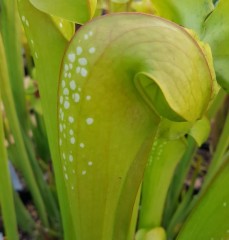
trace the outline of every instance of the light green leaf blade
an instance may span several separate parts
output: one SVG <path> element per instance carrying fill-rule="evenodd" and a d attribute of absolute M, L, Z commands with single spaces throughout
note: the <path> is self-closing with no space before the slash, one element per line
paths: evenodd
<path fill-rule="evenodd" d="M 25 100 L 25 96 L 23 82 L 23 60 L 21 56 L 21 49 L 20 34 L 21 34 L 20 30 L 21 26 L 19 20 L 17 9 L 17 0 L 2 0 L 0 3 L 1 12 L 0 15 L 0 29 L 2 36 L 4 44 L 6 55 L 10 82 L 14 100 L 16 104 L 15 103 L 17 113 L 20 123 L 24 130 L 26 130 L 28 126 L 27 111 Z"/>
<path fill-rule="evenodd" d="M 164 109 L 171 109 L 169 117 L 173 119 L 175 114 L 187 120 L 196 120 L 205 112 L 212 95 L 213 79 L 206 58 L 196 41 L 182 28 L 172 23 L 157 17 L 138 14 L 115 14 L 100 18 L 81 28 L 72 40 L 66 52 L 63 63 L 59 86 L 59 133 L 60 149 L 68 193 L 77 236 L 80 240 L 99 239 L 104 240 L 113 239 L 126 240 L 134 203 L 159 121 L 159 116 L 164 113 Z M 166 107 L 156 104 L 158 96 L 163 99 Z"/>
<path fill-rule="evenodd" d="M 156 227 L 161 226 L 164 207 L 168 190 L 176 167 L 184 152 L 186 148 L 186 144 L 184 139 L 170 140 L 159 138 L 154 142 L 146 168 L 144 175 L 144 179 L 142 189 L 141 208 L 139 218 L 139 228 L 150 229 Z"/>
<path fill-rule="evenodd" d="M 157 10 L 159 16 L 166 18 L 183 26 L 188 28 L 193 29 L 198 33 L 202 33 L 203 23 L 205 19 L 208 15 L 214 8 L 214 6 L 211 0 L 187 0 L 183 1 L 177 0 L 151 0 L 153 4 Z"/>
<path fill-rule="evenodd" d="M 79 23 L 84 23 L 92 18 L 96 9 L 96 6 L 97 0 L 54 0 L 56 1 L 50 0 L 30 0 L 30 1 L 34 6 L 40 10 L 45 12 L 48 14 L 60 17 L 68 20 L 71 21 Z"/>
<path fill-rule="evenodd" d="M 189 133 L 195 140 L 199 147 L 200 146 L 207 140 L 207 139 L 210 133 L 210 123 L 207 117 L 203 117 L 203 118 L 197 121 L 191 129 Z"/>
<path fill-rule="evenodd" d="M 13 196 L 13 190 L 11 181 L 10 177 L 8 161 L 7 156 L 7 152 L 4 142 L 5 144 L 5 139 L 3 125 L 3 117 L 2 119 L 3 113 L 1 108 L 0 113 L 0 183 L 1 181 L 0 188 L 0 196 L 1 212 L 4 222 L 7 238 L 11 240 L 15 239 L 15 240 L 19 239 L 18 234 L 17 228 L 17 224 Z M 8 76 L 6 61 L 5 50 L 3 44 L 2 36 L 0 33 L 0 57 L 1 61 L 0 74 L 0 79 L 1 87 L 3 86 L 2 81 L 4 81 L 3 78 L 7 78 Z M 0 103 L 2 106 L 2 101 L 1 94 L 0 92 Z"/>
<path fill-rule="evenodd" d="M 44 117 L 53 163 L 55 173 L 58 196 L 59 199 L 66 239 L 74 238 L 74 232 L 72 225 L 69 208 L 65 185 L 63 181 L 62 167 L 61 165 L 59 153 L 57 150 L 58 146 L 57 117 L 57 99 L 58 85 L 59 71 L 61 64 L 63 53 L 64 55 L 65 48 L 68 42 L 65 36 L 69 36 L 70 33 L 62 35 L 62 31 L 57 28 L 51 17 L 46 14 L 39 11 L 30 4 L 29 0 L 19 0 L 18 2 L 20 15 L 23 23 L 30 47 L 32 51 L 36 68 L 38 82 L 39 84 L 39 90 L 41 97 L 41 101 Z M 72 23 L 62 21 L 62 28 L 73 29 Z"/>
<path fill-rule="evenodd" d="M 210 239 L 228 239 L 229 235 L 229 225 L 228 223 L 229 213 L 228 209 L 229 205 L 229 193 L 228 189 L 229 177 L 229 163 L 223 166 L 205 192 L 199 200 L 198 204 L 193 210 L 186 222 L 176 240 L 182 240 L 193 239 L 197 240 Z"/>
<path fill-rule="evenodd" d="M 204 41 L 208 42 L 211 47 L 214 60 L 214 64 L 217 77 L 217 80 L 222 87 L 229 93 L 229 49 L 228 45 L 229 39 L 229 17 L 228 13 L 229 9 L 229 2 L 226 0 L 220 0 L 212 14 L 208 17 L 204 25 L 204 29 L 202 37 Z"/>
<path fill-rule="evenodd" d="M 55 24 L 57 28 L 66 39 L 68 42 L 71 39 L 75 31 L 75 27 L 74 24 L 71 23 L 58 17 L 52 16 L 51 18 Z"/>

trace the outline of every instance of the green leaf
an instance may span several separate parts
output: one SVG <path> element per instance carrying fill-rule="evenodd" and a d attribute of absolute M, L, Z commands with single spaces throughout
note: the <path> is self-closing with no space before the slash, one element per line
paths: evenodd
<path fill-rule="evenodd" d="M 13 197 L 13 190 L 9 171 L 7 155 L 6 147 L 4 145 L 5 139 L 3 127 L 3 121 L 2 117 L 3 113 L 2 114 L 2 109 L 1 107 L 0 114 L 0 183 L 1 181 L 0 188 L 0 201 L 3 219 L 6 232 L 7 238 L 11 240 L 15 239 L 15 240 L 19 239 L 18 235 L 16 218 L 14 202 Z M 0 57 L 1 61 L 0 74 L 0 79 L 1 87 L 3 86 L 2 81 L 4 81 L 3 78 L 7 78 L 8 74 L 6 66 L 6 59 L 4 51 L 3 42 L 1 34 L 0 35 Z M 1 92 L 0 94 L 0 103 L 2 106 Z"/>
<path fill-rule="evenodd" d="M 167 194 L 169 187 L 177 165 L 179 161 L 184 153 L 186 148 L 186 144 L 184 139 L 179 139 L 170 141 L 160 138 L 154 142 L 146 168 L 144 175 L 144 178 L 142 190 L 142 197 L 140 214 L 139 219 L 139 227 L 148 229 L 160 226 L 162 221 L 162 217 Z"/>
<path fill-rule="evenodd" d="M 18 18 L 17 7 L 17 0 L 0 0 L 0 7 L 1 10 L 0 15 L 0 29 L 2 36 L 4 44 L 5 52 L 7 61 L 8 71 L 10 82 L 16 109 L 20 124 L 26 132 L 28 129 L 28 117 L 27 113 L 28 109 L 26 108 L 25 95 L 23 83 L 23 64 L 21 54 L 21 49 L 20 34 L 21 26 Z"/>
<path fill-rule="evenodd" d="M 210 133 L 210 124 L 209 120 L 205 117 L 203 117 L 203 118 L 197 121 L 191 129 L 189 133 L 195 140 L 197 142 L 198 146 L 201 146 L 207 139 Z"/>
<path fill-rule="evenodd" d="M 144 0 L 140 1 L 132 1 L 131 6 L 131 7 L 134 11 L 139 12 L 145 13 L 152 14 L 156 15 L 156 11 L 153 4 L 151 0 Z"/>
<path fill-rule="evenodd" d="M 50 0 L 30 0 L 31 3 L 37 8 L 41 11 L 42 11 L 51 15 L 57 16 L 67 20 L 79 23 L 84 23 L 92 18 L 96 9 L 96 6 L 97 0 L 54 0 L 56 1 Z"/>
<path fill-rule="evenodd" d="M 194 208 L 186 222 L 176 240 L 182 240 L 193 239 L 197 240 L 210 239 L 228 239 L 229 231 L 228 221 L 229 215 L 228 206 L 229 208 L 229 193 L 228 189 L 229 175 L 229 165 L 227 161 L 227 164 L 223 166 L 199 200 L 197 206 Z"/>
<path fill-rule="evenodd" d="M 31 166 L 30 161 L 27 154 L 26 147 L 23 141 L 23 132 L 21 131 L 19 121 L 16 113 L 16 109 L 12 93 L 10 86 L 10 82 L 8 72 L 8 68 L 5 55 L 5 50 L 2 42 L 1 45 L 1 58 L 0 56 L 1 61 L 0 70 L 1 74 L 0 79 L 0 88 L 1 94 L 4 104 L 7 117 L 9 120 L 11 130 L 16 144 L 12 144 L 12 149 L 17 152 L 17 157 L 15 160 L 15 164 L 20 171 L 21 171 L 33 198 L 34 203 L 37 208 L 39 215 L 44 226 L 48 227 L 49 225 L 47 215 L 45 208 L 44 202 L 42 198 Z"/>
<path fill-rule="evenodd" d="M 57 151 L 58 145 L 57 118 L 57 95 L 59 72 L 63 55 L 68 42 L 66 38 L 67 35 L 62 35 L 62 31 L 59 30 L 51 17 L 33 7 L 28 0 L 19 0 L 18 2 L 20 15 L 23 23 L 30 47 L 32 51 L 34 58 L 39 86 L 39 91 L 41 96 L 41 100 L 44 117 L 53 163 L 55 173 L 58 196 L 59 199 L 63 222 L 65 235 L 66 240 L 74 236 L 74 230 L 72 225 L 67 196 L 63 178 L 62 168 L 60 160 L 59 152 Z M 62 21 L 62 28 L 73 29 L 73 25 L 66 21 Z"/>
<path fill-rule="evenodd" d="M 189 132 L 192 127 L 195 123 L 191 122 L 174 122 L 167 119 L 161 119 L 160 127 L 159 127 L 157 136 L 161 138 L 161 139 L 168 140 L 174 140 L 179 139 Z"/>
<path fill-rule="evenodd" d="M 213 78 L 206 58 L 196 41 L 187 31 L 177 25 L 157 17 L 138 14 L 114 14 L 97 19 L 81 28 L 72 40 L 66 52 L 63 62 L 59 85 L 59 133 L 60 149 L 68 194 L 78 240 L 96 239 L 105 240 L 113 239 L 126 240 L 135 199 L 138 191 L 160 119 L 160 115 L 165 115 L 172 119 L 176 117 L 192 121 L 201 117 L 206 110 L 209 102 L 212 97 Z M 163 100 L 164 105 L 158 104 L 158 100 Z M 168 108 L 171 114 L 165 112 Z"/>
<path fill-rule="evenodd" d="M 226 0 L 220 0 L 215 9 L 212 13 L 207 19 L 204 25 L 204 29 L 202 38 L 206 42 L 208 42 L 211 47 L 214 60 L 214 64 L 218 83 L 229 93 L 229 67 L 228 69 L 229 61 L 229 49 L 228 45 L 229 37 L 229 17 L 228 13 L 229 9 L 229 2 Z"/>
<path fill-rule="evenodd" d="M 159 15 L 160 16 L 168 19 L 174 22 L 188 28 L 193 29 L 198 33 L 202 33 L 203 23 L 205 19 L 212 10 L 213 12 L 214 6 L 211 0 L 187 0 L 183 1 L 177 0 L 151 0 L 157 11 Z"/>

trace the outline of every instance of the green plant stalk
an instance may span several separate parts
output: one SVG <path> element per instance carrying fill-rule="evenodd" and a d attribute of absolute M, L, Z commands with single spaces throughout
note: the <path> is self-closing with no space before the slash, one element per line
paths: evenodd
<path fill-rule="evenodd" d="M 143 228 L 147 229 L 151 229 L 155 227 L 161 226 L 165 202 L 167 194 L 171 181 L 173 175 L 178 162 L 179 162 L 186 148 L 185 142 L 183 139 L 173 140 L 172 141 L 165 139 L 158 138 L 154 143 L 146 168 L 144 176 L 142 192 L 142 197 L 140 214 L 139 223 L 139 229 Z"/>
<path fill-rule="evenodd" d="M 18 117 L 20 124 L 25 130 L 28 123 L 27 118 L 28 120 L 27 114 L 24 89 L 23 84 L 23 64 L 21 54 L 20 27 L 21 27 L 18 14 L 16 0 L 2 0 L 0 4 L 1 5 L 0 22 L 0 31 L 1 31 L 4 44 L 8 68 L 8 73 L 10 81 L 11 88 L 13 93 L 13 96 Z"/>
<path fill-rule="evenodd" d="M 183 184 L 185 180 L 191 165 L 193 157 L 197 148 L 197 145 L 195 141 L 192 136 L 188 136 L 187 145 L 187 147 L 185 152 L 178 165 L 171 183 L 170 186 L 167 197 L 165 211 L 164 210 L 163 222 L 163 226 L 168 226 L 172 216 L 178 205 L 179 197 L 183 187 Z"/>
<path fill-rule="evenodd" d="M 7 238 L 9 240 L 16 240 L 20 238 L 18 238 L 17 225 L 16 219 L 15 208 L 13 198 L 13 194 L 11 181 L 9 171 L 7 155 L 6 149 L 4 145 L 4 137 L 3 126 L 2 113 L 0 110 L 0 184 L 0 201 L 2 209 L 4 224 L 6 232 Z M 1 38 L 1 34 L 0 37 L 0 58 L 2 57 Z M 0 70 L 0 82 L 3 76 L 3 75 Z M 2 103 L 1 96 L 0 94 L 0 103 Z"/>
<path fill-rule="evenodd" d="M 55 175 L 58 197 L 61 211 L 64 233 L 64 238 L 67 240 L 75 239 L 75 235 L 71 217 L 71 213 L 68 198 L 64 181 L 64 176 L 62 171 L 63 167 L 61 163 L 58 148 L 59 141 L 58 141 L 57 118 L 57 94 L 59 73 L 62 57 L 68 41 L 57 28 L 50 16 L 34 8 L 28 0 L 22 0 L 18 2 L 20 15 L 26 17 L 30 24 L 30 28 L 24 23 L 25 32 L 27 36 L 28 42 L 33 53 L 41 98 L 41 102 L 43 111 L 45 124 L 51 153 Z M 68 27 L 69 23 L 63 22 L 63 31 L 66 25 Z M 45 32 L 49 32 L 49 34 L 42 34 Z M 35 43 L 35 47 L 32 43 L 33 40 Z M 53 44 L 53 39 L 55 39 L 55 44 Z M 72 33 L 69 38 L 73 35 L 73 30 Z M 39 59 L 38 56 L 35 54 L 39 54 Z"/>
<path fill-rule="evenodd" d="M 204 193 L 198 196 L 198 201 L 194 198 L 192 202 L 196 202 L 195 206 L 192 210 L 181 229 L 177 238 L 175 239 L 179 240 L 196 239 L 194 240 L 213 239 L 228 239 L 228 223 L 229 213 L 228 209 L 229 195 L 228 187 L 229 177 L 229 163 L 227 160 L 223 165 L 214 177 L 209 185 L 204 189 Z"/>
<path fill-rule="evenodd" d="M 126 12 L 128 8 L 129 4 L 127 3 L 116 3 L 112 1 L 110 3 L 110 13 L 121 12 Z"/>
<path fill-rule="evenodd" d="M 46 207 L 47 214 L 56 229 L 60 229 L 61 228 L 60 219 L 60 215 L 59 210 L 53 195 L 46 182 L 45 182 L 43 174 L 39 166 L 34 154 L 32 145 L 28 138 L 28 136 L 24 135 L 24 141 L 30 161 L 34 174 L 35 177 L 41 193 L 44 203 Z"/>
<path fill-rule="evenodd" d="M 36 126 L 33 125 L 32 128 L 33 134 L 33 138 L 36 143 L 36 151 L 39 155 L 39 157 L 47 163 L 49 163 L 51 156 L 49 144 L 47 136 L 47 132 L 45 126 L 43 115 L 39 113 L 35 110 L 34 115 L 34 116 L 36 120 Z"/>
<path fill-rule="evenodd" d="M 167 228 L 167 233 L 169 238 L 171 238 L 172 240 L 179 230 L 182 224 L 182 223 L 192 209 L 192 208 L 189 207 L 192 206 L 193 200 L 196 201 L 196 198 L 193 198 L 193 193 L 195 181 L 197 177 L 200 170 L 201 164 L 202 161 L 200 159 L 197 163 L 197 168 L 196 168 L 192 178 L 190 186 L 188 190 L 185 194 L 181 202 L 178 206 L 174 214 L 170 219 L 170 221 Z"/>
<path fill-rule="evenodd" d="M 21 229 L 26 232 L 32 235 L 33 232 L 35 228 L 35 223 L 28 211 L 25 207 L 20 198 L 17 192 L 14 192 L 14 198 L 15 210 L 16 214 L 17 222 L 20 228 Z"/>
<path fill-rule="evenodd" d="M 225 153 L 229 145 L 229 111 L 228 111 L 225 123 L 221 134 L 215 151 L 210 164 L 207 175 L 204 182 L 204 187 L 208 185 L 211 180 L 222 165 L 224 163 L 223 160 L 224 153 Z"/>
<path fill-rule="evenodd" d="M 7 68 L 7 64 L 5 56 L 4 47 L 2 40 L 0 38 L 0 56 L 1 62 L 0 66 L 1 78 L 1 88 L 0 88 L 7 116 L 9 120 L 13 135 L 16 143 L 13 147 L 14 147 L 20 159 L 20 163 L 17 161 L 17 166 L 22 172 L 24 177 L 33 197 L 34 202 L 38 210 L 42 223 L 46 226 L 48 226 L 47 214 L 45 208 L 44 203 L 41 196 L 34 176 L 32 171 L 26 150 L 23 140 L 23 137 L 21 133 L 20 126 L 16 112 L 13 98 L 10 86 Z"/>
<path fill-rule="evenodd" d="M 211 120 L 215 115 L 219 109 L 219 108 L 222 104 L 226 96 L 226 92 L 221 88 L 218 94 L 214 100 L 207 113 L 208 118 Z"/>
<path fill-rule="evenodd" d="M 141 194 L 142 187 L 140 185 L 136 198 L 135 203 L 133 208 L 133 212 L 132 214 L 130 226 L 129 233 L 127 240 L 133 240 L 135 235 L 137 224 L 139 212 L 139 209 L 140 205 L 139 207 L 140 202 Z"/>

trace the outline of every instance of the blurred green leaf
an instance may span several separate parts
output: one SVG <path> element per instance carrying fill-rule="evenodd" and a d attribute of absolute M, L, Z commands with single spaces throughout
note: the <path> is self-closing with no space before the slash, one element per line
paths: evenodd
<path fill-rule="evenodd" d="M 41 11 L 43 11 L 48 14 L 60 17 L 64 19 L 82 24 L 91 19 L 96 9 L 96 6 L 97 0 L 54 0 L 30 0 L 31 3 L 37 8 Z"/>
<path fill-rule="evenodd" d="M 33 54 L 36 68 L 36 74 L 38 81 L 44 117 L 49 143 L 51 153 L 53 161 L 53 165 L 55 173 L 58 196 L 60 205 L 66 239 L 74 238 L 74 230 L 72 226 L 71 214 L 69 210 L 68 198 L 66 193 L 66 189 L 63 180 L 62 166 L 60 161 L 58 149 L 57 120 L 57 96 L 59 72 L 63 55 L 68 42 L 65 35 L 57 28 L 51 17 L 33 7 L 28 0 L 19 0 L 18 2 L 20 15 L 22 20 L 31 50 Z M 73 29 L 73 24 L 65 20 L 61 21 L 63 29 Z"/>
<path fill-rule="evenodd" d="M 17 228 L 16 216 L 13 198 L 13 190 L 11 181 L 10 177 L 8 161 L 7 157 L 7 153 L 5 145 L 5 139 L 3 127 L 3 119 L 2 104 L 3 104 L 1 96 L 1 91 L 0 93 L 0 201 L 3 219 L 7 237 L 9 239 L 15 240 L 19 239 Z M 4 85 L 3 82 L 5 82 L 8 77 L 7 65 L 6 60 L 5 51 L 1 33 L 0 35 L 0 62 L 1 60 L 0 69 L 0 85 L 1 89 Z"/>
<path fill-rule="evenodd" d="M 191 129 L 189 133 L 195 140 L 197 142 L 198 146 L 201 146 L 207 139 L 210 133 L 210 124 L 209 120 L 205 117 L 201 118 L 203 119 L 197 121 Z"/>
<path fill-rule="evenodd" d="M 193 210 L 184 225 L 176 239 L 179 240 L 196 239 L 194 240 L 213 239 L 228 239 L 229 233 L 229 228 L 228 223 L 229 213 L 228 209 L 229 205 L 229 193 L 228 189 L 229 175 L 229 166 L 228 161 L 220 170 L 205 191 L 205 192 L 199 200 L 197 206 Z"/>
<path fill-rule="evenodd" d="M 186 144 L 184 139 L 171 140 L 163 139 L 159 138 L 154 142 L 147 165 L 145 170 L 143 183 L 142 190 L 141 207 L 139 217 L 139 228 L 144 228 L 149 229 L 160 226 L 162 222 L 162 219 L 165 203 L 168 190 L 177 165 L 183 154 L 186 148 Z"/>
<path fill-rule="evenodd" d="M 229 8 L 229 0 L 220 0 L 215 9 L 207 19 L 204 25 L 204 29 L 202 38 L 206 42 L 208 42 L 211 47 L 214 60 L 215 69 L 217 76 L 217 80 L 222 87 L 229 93 L 229 49 L 228 45 L 229 39 L 229 14 L 228 16 Z"/>
<path fill-rule="evenodd" d="M 24 92 L 23 65 L 23 60 L 21 56 L 21 44 L 20 40 L 21 30 L 21 25 L 19 19 L 17 8 L 17 0 L 0 0 L 0 29 L 2 36 L 4 45 L 8 68 L 8 73 L 14 100 L 17 113 L 20 124 L 26 132 L 28 129 L 28 122 L 27 111 Z"/>
<path fill-rule="evenodd" d="M 187 28 L 193 29 L 196 33 L 200 34 L 202 32 L 203 26 L 204 21 L 208 15 L 214 8 L 214 4 L 213 6 L 212 0 L 187 0 L 183 1 L 179 0 L 151 0 L 151 1 L 155 7 L 159 15 Z"/>

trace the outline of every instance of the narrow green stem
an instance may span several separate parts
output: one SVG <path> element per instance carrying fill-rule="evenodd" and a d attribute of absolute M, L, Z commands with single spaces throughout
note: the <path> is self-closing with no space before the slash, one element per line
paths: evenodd
<path fill-rule="evenodd" d="M 178 232 L 184 220 L 188 215 L 192 209 L 190 206 L 194 206 L 192 205 L 196 202 L 194 201 L 193 200 L 193 193 L 195 182 L 196 179 L 200 171 L 202 161 L 201 157 L 197 162 L 197 166 L 191 180 L 191 183 L 189 188 L 178 207 L 177 208 L 174 214 L 170 219 L 170 220 L 169 224 L 167 228 L 167 232 L 169 239 L 174 239 L 174 237 Z"/>
<path fill-rule="evenodd" d="M 223 163 L 223 157 L 229 145 L 229 112 L 228 112 L 225 123 L 224 122 L 224 127 L 220 136 L 220 138 L 215 151 L 209 168 L 208 171 L 204 184 L 204 187 L 208 185 L 212 178 L 222 165 Z"/>
<path fill-rule="evenodd" d="M 19 239 L 18 237 L 17 226 L 16 217 L 13 199 L 13 193 L 12 188 L 9 171 L 8 165 L 7 154 L 4 144 L 4 138 L 3 127 L 2 114 L 0 111 L 0 184 L 0 200 L 2 207 L 3 217 L 7 238 L 9 240 L 15 240 Z M 1 102 L 1 96 L 0 98 L 0 104 Z"/>
<path fill-rule="evenodd" d="M 16 109 L 20 124 L 25 130 L 28 123 L 27 119 L 27 115 L 23 82 L 23 64 L 21 54 L 21 43 L 20 41 L 21 27 L 18 14 L 16 0 L 1 0 L 0 24 L 0 28 L 5 48 L 6 59 L 8 67 L 8 74 L 10 82 L 10 86 L 12 90 Z"/>
<path fill-rule="evenodd" d="M 26 232 L 30 234 L 32 237 L 32 234 L 35 228 L 35 223 L 28 211 L 22 202 L 19 196 L 18 197 L 18 193 L 14 192 L 14 200 L 16 215 L 18 224 L 20 228 L 21 229 Z"/>
<path fill-rule="evenodd" d="M 221 88 L 218 94 L 212 104 L 207 114 L 209 119 L 211 119 L 215 116 L 216 112 L 220 109 L 219 108 L 222 104 L 225 98 L 226 94 L 226 92 Z"/>
<path fill-rule="evenodd" d="M 38 162 L 35 157 L 33 150 L 33 147 L 31 143 L 28 138 L 28 136 L 24 135 L 24 141 L 33 171 L 35 176 L 42 196 L 44 201 L 49 218 L 52 222 L 55 228 L 60 230 L 60 215 L 58 207 L 53 195 L 47 184 L 44 179 L 43 174 L 40 167 L 39 168 Z"/>
<path fill-rule="evenodd" d="M 111 13 L 120 12 L 126 12 L 128 8 L 129 4 L 128 2 L 126 3 L 116 3 L 112 1 L 110 3 L 110 11 Z"/>
<path fill-rule="evenodd" d="M 175 169 L 185 150 L 186 146 L 183 139 L 169 141 L 161 138 L 158 138 L 154 143 L 148 163 L 145 171 L 142 191 L 142 195 L 141 208 L 139 222 L 139 229 L 144 228 L 150 229 L 156 227 L 161 226 L 165 203 L 166 198 L 167 194 Z"/>
<path fill-rule="evenodd" d="M 186 178 L 192 162 L 193 157 L 196 151 L 197 147 L 196 141 L 190 136 L 188 136 L 187 143 L 187 147 L 185 152 L 183 156 L 179 162 L 169 189 L 166 204 L 165 210 L 163 218 L 163 226 L 167 226 L 170 222 L 172 216 L 178 206 L 179 198 L 179 196 L 182 190 L 185 179 Z"/>
<path fill-rule="evenodd" d="M 135 235 L 137 223 L 139 211 L 139 206 L 140 202 L 141 192 L 142 187 L 140 186 L 136 197 L 135 204 L 134 203 L 133 211 L 131 219 L 129 234 L 127 240 L 133 240 Z"/>
<path fill-rule="evenodd" d="M 2 38 L 0 36 L 0 57 L 1 61 L 0 68 L 0 88 L 7 116 L 9 120 L 13 135 L 16 143 L 14 146 L 20 160 L 20 164 L 18 161 L 17 166 L 19 167 L 23 174 L 33 197 L 34 202 L 37 207 L 39 213 L 42 221 L 45 226 L 48 226 L 47 214 L 45 208 L 44 203 L 42 199 L 30 165 L 28 157 L 25 146 L 23 141 L 23 137 L 21 131 L 20 126 L 16 112 L 13 98 L 10 86 L 6 60 Z"/>

